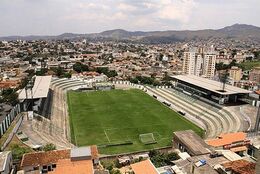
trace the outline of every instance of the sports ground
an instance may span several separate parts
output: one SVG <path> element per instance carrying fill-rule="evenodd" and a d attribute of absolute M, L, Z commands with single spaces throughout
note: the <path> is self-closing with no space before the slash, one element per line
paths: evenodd
<path fill-rule="evenodd" d="M 68 92 L 68 101 L 72 142 L 78 146 L 82 146 L 95 144 L 99 146 L 100 153 L 105 154 L 114 154 L 144 150 L 167 146 L 171 145 L 172 135 L 174 131 L 191 129 L 200 135 L 203 135 L 203 130 L 181 116 L 142 91 L 137 89 L 132 89 L 128 90 L 116 90 L 106 91 L 84 92 L 80 92 L 72 91 Z M 146 144 L 140 140 L 140 134 L 152 133 L 156 142 L 151 144 Z"/>

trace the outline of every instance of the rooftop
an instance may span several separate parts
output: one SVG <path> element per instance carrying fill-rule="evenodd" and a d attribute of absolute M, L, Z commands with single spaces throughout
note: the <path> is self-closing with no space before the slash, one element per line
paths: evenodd
<path fill-rule="evenodd" d="M 63 159 L 58 161 L 56 165 L 56 169 L 52 170 L 54 171 L 49 172 L 49 174 L 69 174 L 73 173 L 78 174 L 93 174 L 94 172 L 92 161 L 92 160 L 73 161 L 72 161 L 69 159 Z"/>
<path fill-rule="evenodd" d="M 198 86 L 207 90 L 217 93 L 221 95 L 226 95 L 237 94 L 241 93 L 246 94 L 251 93 L 251 91 L 240 88 L 226 84 L 225 87 L 225 92 L 219 91 L 222 89 L 222 85 L 224 85 L 220 82 L 197 76 L 193 75 L 178 75 L 174 76 L 170 76 L 175 79 L 183 81 L 187 83 L 192 84 L 196 86 Z"/>
<path fill-rule="evenodd" d="M 243 141 L 246 139 L 246 133 L 242 132 L 236 132 L 238 133 L 233 133 L 223 134 L 218 137 L 219 138 L 208 140 L 206 142 L 207 144 L 214 147 L 218 147 L 234 143 L 234 142 L 238 142 Z"/>
<path fill-rule="evenodd" d="M 149 159 L 146 160 L 132 164 L 131 163 L 131 167 L 135 174 L 159 174 L 159 173 L 156 169 L 155 167 Z"/>
<path fill-rule="evenodd" d="M 66 149 L 68 150 L 57 150 L 45 152 L 36 152 L 24 154 L 23 158 L 21 162 L 21 167 L 33 166 L 37 166 L 39 165 L 41 166 L 49 164 L 56 163 L 59 161 L 57 160 L 65 159 L 69 159 L 70 157 L 70 149 Z"/>
<path fill-rule="evenodd" d="M 93 145 L 94 146 L 83 147 L 71 149 L 61 150 L 57 150 L 45 152 L 34 152 L 25 154 L 21 162 L 21 167 L 32 166 L 38 166 L 38 165 L 42 166 L 44 165 L 56 163 L 61 160 L 68 159 L 69 159 L 70 161 L 71 157 L 76 157 L 89 156 L 93 158 L 91 159 L 95 159 L 98 158 L 98 153 L 97 146 Z"/>
<path fill-rule="evenodd" d="M 28 98 L 32 98 L 34 99 L 41 98 L 45 98 L 47 97 L 50 85 L 52 76 L 36 76 L 32 90 L 32 95 L 31 92 L 28 92 Z M 26 99 L 26 93 L 25 89 L 22 89 L 21 93 L 19 95 L 19 99 L 21 100 Z"/>
<path fill-rule="evenodd" d="M 91 158 L 91 150 L 90 146 L 86 146 L 88 147 L 81 147 L 73 149 L 72 148 L 70 154 L 72 158 L 75 157 L 83 157 L 90 156 Z"/>
<path fill-rule="evenodd" d="M 174 134 L 179 140 L 180 141 L 194 154 L 196 155 L 207 154 L 211 152 L 208 145 L 204 142 L 202 138 L 200 137 L 195 133 L 191 130 L 187 130 L 183 131 L 180 131 L 174 132 Z"/>
<path fill-rule="evenodd" d="M 218 172 L 214 170 L 214 166 L 217 165 L 222 164 L 230 161 L 225 158 L 226 157 L 221 156 L 213 158 L 209 157 L 211 156 L 207 154 L 208 155 L 200 155 L 191 157 L 184 160 L 180 159 L 176 161 L 173 161 L 173 162 L 178 168 L 182 169 L 183 172 L 186 172 L 190 174 L 190 170 L 193 165 L 194 167 L 194 173 L 209 174 L 218 174 Z M 197 166 L 194 164 L 201 160 L 207 161 L 206 162 L 206 164 L 201 166 Z"/>
<path fill-rule="evenodd" d="M 231 171 L 235 173 L 242 174 L 255 174 L 255 168 L 256 164 L 242 159 L 240 160 L 238 160 L 230 162 L 224 163 L 223 165 L 226 169 L 227 171 Z"/>
<path fill-rule="evenodd" d="M 12 152 L 10 151 L 3 151 L 5 152 L 0 152 L 0 172 L 4 171 L 6 167 L 6 165 L 10 165 L 5 163 L 7 163 L 7 161 L 8 155 Z"/>

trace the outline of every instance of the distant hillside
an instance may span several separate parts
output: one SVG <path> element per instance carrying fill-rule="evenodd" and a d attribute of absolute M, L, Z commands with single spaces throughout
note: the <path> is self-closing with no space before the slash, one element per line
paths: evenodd
<path fill-rule="evenodd" d="M 164 31 L 153 31 L 149 32 L 137 31 L 132 32 L 121 29 L 110 30 L 99 33 L 84 34 L 66 33 L 56 36 L 18 36 L 0 37 L 0 40 L 23 40 L 56 39 L 60 40 L 65 39 L 72 39 L 85 38 L 91 40 L 102 40 L 100 41 L 107 40 L 129 40 L 144 43 L 170 43 L 180 41 L 203 40 L 207 40 L 211 38 L 237 39 L 246 40 L 252 40 L 260 42 L 260 28 L 252 25 L 240 24 L 234 24 L 234 25 L 215 30 L 211 29 L 199 30 L 186 30 L 178 31 L 174 30 Z"/>

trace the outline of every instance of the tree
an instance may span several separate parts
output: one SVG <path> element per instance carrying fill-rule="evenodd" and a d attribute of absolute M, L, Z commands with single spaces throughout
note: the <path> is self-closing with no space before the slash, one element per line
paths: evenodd
<path fill-rule="evenodd" d="M 160 152 L 155 150 L 151 150 L 149 153 L 150 158 L 153 164 L 157 167 L 165 166 L 166 165 L 170 165 L 172 160 L 173 161 L 179 159 L 179 155 L 178 157 L 177 153 L 173 152 L 167 154 L 163 153 Z"/>
<path fill-rule="evenodd" d="M 253 52 L 255 59 L 260 59 L 260 51 L 255 51 Z"/>
<path fill-rule="evenodd" d="M 71 74 L 72 73 L 68 72 L 66 73 L 65 73 L 63 77 L 67 78 L 71 78 Z"/>
<path fill-rule="evenodd" d="M 111 71 L 107 68 L 109 67 L 99 67 L 96 69 L 96 73 L 97 72 L 101 74 L 105 74 L 107 77 L 111 78 L 109 77 L 114 77 L 118 75 L 116 71 L 115 70 L 111 70 Z"/>
<path fill-rule="evenodd" d="M 15 105 L 19 102 L 18 99 L 18 94 L 17 94 L 15 89 L 9 88 L 8 89 L 4 89 L 2 92 L 2 101 L 10 104 L 14 106 Z"/>
<path fill-rule="evenodd" d="M 43 76 L 47 73 L 47 69 L 45 68 L 41 69 L 41 70 L 36 72 L 36 74 L 35 72 L 36 76 Z"/>
<path fill-rule="evenodd" d="M 236 60 L 234 58 L 230 63 L 228 67 L 229 68 L 231 68 L 233 66 L 237 66 Z"/>
<path fill-rule="evenodd" d="M 89 71 L 89 70 L 88 66 L 79 62 L 76 62 L 73 66 L 73 70 L 77 72 L 77 73 L 86 72 L 84 71 Z"/>
<path fill-rule="evenodd" d="M 56 146 L 54 144 L 50 143 L 48 144 L 47 144 L 43 147 L 43 151 L 49 151 L 56 150 Z"/>
<path fill-rule="evenodd" d="M 235 49 L 231 51 L 233 52 L 231 54 L 233 58 L 234 58 L 237 53 L 237 50 Z"/>
<path fill-rule="evenodd" d="M 55 69 L 55 72 L 58 77 L 59 77 L 63 76 L 65 72 L 63 68 L 59 66 L 59 67 Z"/>
<path fill-rule="evenodd" d="M 118 75 L 116 71 L 114 70 L 110 71 L 109 70 L 107 74 L 106 74 L 108 78 L 117 76 Z"/>

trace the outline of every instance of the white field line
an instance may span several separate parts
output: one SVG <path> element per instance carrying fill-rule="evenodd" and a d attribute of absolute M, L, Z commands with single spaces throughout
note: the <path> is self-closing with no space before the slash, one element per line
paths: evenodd
<path fill-rule="evenodd" d="M 107 140 L 108 138 L 109 144 L 111 142 L 105 130 L 104 131 L 104 132 L 106 136 Z"/>

